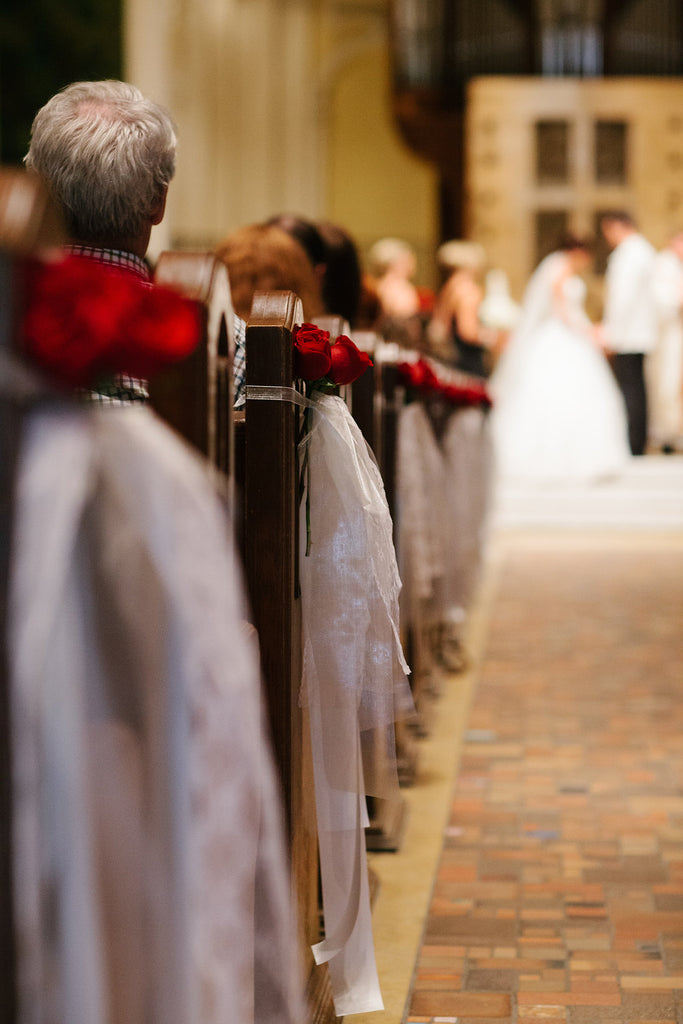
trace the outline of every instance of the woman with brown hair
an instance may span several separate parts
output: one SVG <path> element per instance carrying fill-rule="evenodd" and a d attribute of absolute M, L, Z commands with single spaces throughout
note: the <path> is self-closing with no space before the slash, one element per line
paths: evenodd
<path fill-rule="evenodd" d="M 238 316 L 245 320 L 249 318 L 254 295 L 258 291 L 292 290 L 302 299 L 305 320 L 312 321 L 324 313 L 320 280 L 301 244 L 280 227 L 270 224 L 251 224 L 235 230 L 216 247 L 215 253 L 227 267 L 234 309 Z"/>

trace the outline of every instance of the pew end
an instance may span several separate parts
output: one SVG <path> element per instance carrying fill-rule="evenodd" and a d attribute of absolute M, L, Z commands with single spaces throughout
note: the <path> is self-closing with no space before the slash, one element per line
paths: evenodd
<path fill-rule="evenodd" d="M 301 302 L 293 292 L 256 293 L 246 331 L 247 361 L 247 393 L 244 423 L 243 480 L 244 562 L 252 619 L 259 636 L 262 673 L 276 762 L 280 774 L 289 836 L 292 882 L 299 918 L 300 948 L 309 1014 L 307 1024 L 327 1024 L 335 1019 L 327 965 L 315 966 L 311 948 L 321 937 L 318 854 L 312 756 L 307 710 L 300 706 L 299 695 L 303 664 L 301 606 L 298 583 L 299 535 L 299 485 L 297 446 L 301 424 L 301 409 L 286 398 L 294 386 L 292 332 L 304 320 Z M 251 389 L 272 388 L 273 399 L 255 396 Z"/>
<path fill-rule="evenodd" d="M 36 175 L 26 171 L 3 167 L 0 171 L 0 252 L 18 255 L 28 255 L 64 245 L 67 240 L 65 227 L 46 189 Z"/>
<path fill-rule="evenodd" d="M 200 305 L 203 330 L 202 341 L 190 356 L 161 373 L 150 382 L 150 401 L 156 412 L 173 428 L 207 457 L 210 463 L 230 478 L 233 474 L 232 381 L 232 365 L 234 353 L 234 316 L 227 271 L 224 265 L 210 252 L 166 251 L 159 256 L 154 275 L 154 283 L 173 289 Z"/>

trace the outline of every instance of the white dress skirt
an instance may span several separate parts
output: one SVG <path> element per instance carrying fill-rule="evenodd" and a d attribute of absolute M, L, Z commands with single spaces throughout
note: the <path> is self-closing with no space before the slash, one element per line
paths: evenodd
<path fill-rule="evenodd" d="M 543 261 L 532 276 L 523 302 L 522 317 L 491 378 L 491 389 L 493 397 L 492 428 L 498 477 L 502 480 L 564 482 L 595 480 L 614 476 L 622 472 L 630 458 L 625 406 L 608 361 L 589 337 L 590 323 L 584 311 L 585 285 L 576 275 L 564 281 L 562 304 L 555 297 L 553 284 L 563 270 L 564 254 L 555 252 Z"/>

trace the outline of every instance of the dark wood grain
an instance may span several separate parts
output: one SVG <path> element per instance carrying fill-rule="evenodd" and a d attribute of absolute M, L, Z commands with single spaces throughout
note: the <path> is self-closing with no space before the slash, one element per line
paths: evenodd
<path fill-rule="evenodd" d="M 184 438 L 206 456 L 210 462 L 230 478 L 233 470 L 232 361 L 233 312 L 226 267 L 209 252 L 164 252 L 158 259 L 154 277 L 155 283 L 172 288 L 199 304 L 202 321 L 202 339 L 190 356 L 168 368 L 150 382 L 150 400 L 155 411 Z"/>
<path fill-rule="evenodd" d="M 264 400 L 250 396 L 249 388 L 293 388 L 292 330 L 302 320 L 301 303 L 292 292 L 256 294 L 247 329 L 247 397 L 244 430 L 244 560 L 253 621 L 259 636 L 261 663 L 276 761 L 280 775 L 287 817 L 293 887 L 297 904 L 301 957 L 305 973 L 309 1024 L 336 1021 L 326 966 L 315 967 L 310 946 L 321 938 L 319 878 L 313 775 L 307 712 L 299 703 L 302 668 L 301 604 L 298 591 L 299 525 L 299 470 L 296 453 L 303 410 L 288 400 Z"/>

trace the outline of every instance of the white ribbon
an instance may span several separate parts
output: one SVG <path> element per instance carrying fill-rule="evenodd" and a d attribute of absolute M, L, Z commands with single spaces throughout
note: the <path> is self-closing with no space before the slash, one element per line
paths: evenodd
<path fill-rule="evenodd" d="M 307 447 L 311 538 L 310 556 L 305 555 L 306 508 L 302 502 L 300 572 L 302 596 L 304 656 L 301 702 L 310 708 L 310 715 L 326 939 L 312 948 L 318 963 L 328 962 L 336 1012 L 340 1016 L 383 1009 L 373 948 L 364 829 L 368 822 L 365 800 L 366 791 L 385 796 L 397 785 L 393 722 L 414 711 L 399 637 L 398 598 L 401 586 L 392 539 L 392 523 L 378 466 L 344 402 L 337 396 L 321 395 L 313 398 L 312 428 L 301 444 Z M 388 757 L 363 759 L 363 754 L 380 736 Z"/>
<path fill-rule="evenodd" d="M 250 385 L 245 388 L 246 399 L 252 401 L 285 401 L 306 408 L 312 407 L 312 403 L 305 395 L 298 391 L 293 387 L 264 385 L 260 386 Z"/>

